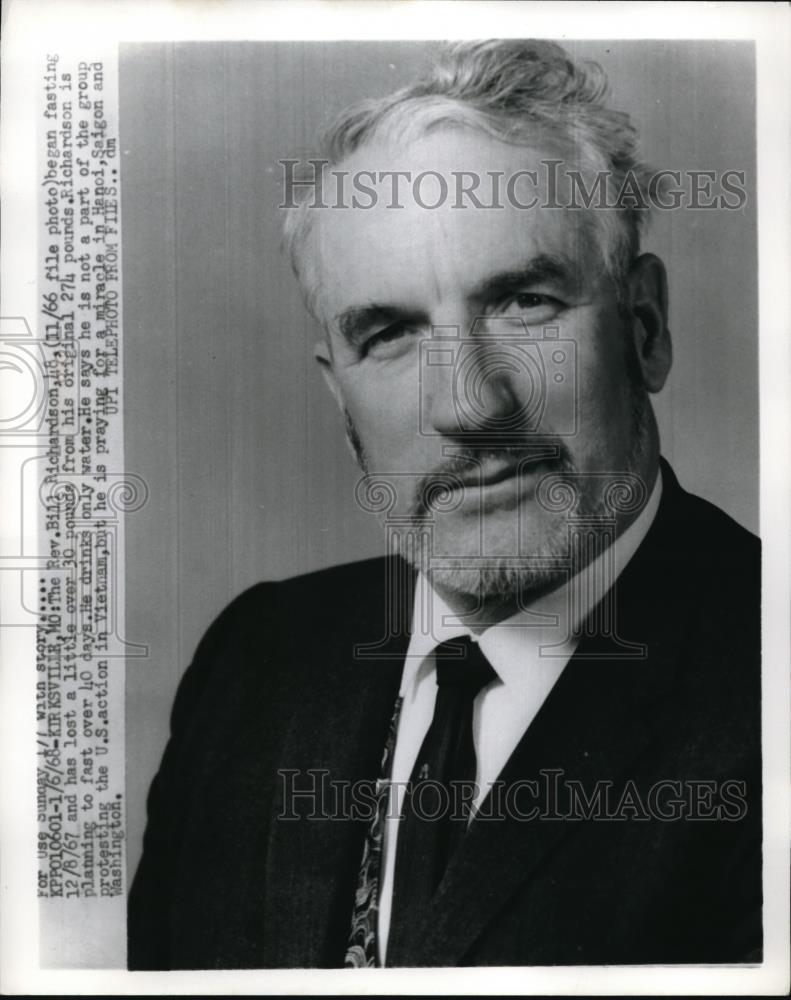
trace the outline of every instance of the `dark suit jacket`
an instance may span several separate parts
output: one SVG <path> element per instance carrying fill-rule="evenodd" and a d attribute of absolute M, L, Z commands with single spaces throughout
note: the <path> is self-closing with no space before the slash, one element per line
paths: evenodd
<path fill-rule="evenodd" d="M 631 793 L 633 806 L 611 818 L 474 821 L 427 912 L 415 915 L 415 937 L 394 959 L 396 963 L 426 966 L 748 962 L 762 959 L 760 813 L 759 542 L 720 510 L 682 491 L 665 463 L 663 500 L 650 532 L 616 584 L 617 635 L 646 646 L 647 658 L 619 659 L 617 644 L 595 636 L 585 637 L 500 776 L 507 783 L 562 769 L 561 781 L 576 780 L 590 797 L 601 781 Z M 366 824 L 365 819 L 307 819 L 316 804 L 306 798 L 293 803 L 299 819 L 279 819 L 287 780 L 304 789 L 321 769 L 332 783 L 376 778 L 407 646 L 412 574 L 403 563 L 372 560 L 252 588 L 235 600 L 209 629 L 180 687 L 172 715 L 172 736 L 150 794 L 144 853 L 129 899 L 129 965 L 136 969 L 342 966 Z M 698 816 L 721 808 L 722 818 L 673 818 L 671 800 L 680 789 L 683 801 L 697 795 Z M 393 635 L 384 637 L 387 599 L 398 622 Z M 353 646 L 382 640 L 375 654 L 355 655 Z M 384 582 L 390 569 L 395 573 L 395 591 L 386 598 Z M 651 801 L 650 788 L 670 780 L 660 796 Z M 632 793 L 655 812 L 644 816 Z M 283 768 L 300 775 L 284 780 Z"/>

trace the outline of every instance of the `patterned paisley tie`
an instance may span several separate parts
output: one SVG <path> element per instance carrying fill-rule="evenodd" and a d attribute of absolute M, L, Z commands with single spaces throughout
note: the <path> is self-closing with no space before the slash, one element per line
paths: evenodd
<path fill-rule="evenodd" d="M 396 701 L 389 727 L 380 769 L 381 776 L 377 784 L 376 807 L 366 836 L 356 892 L 351 929 L 344 965 L 349 968 L 375 967 L 377 963 L 376 933 L 379 905 L 378 891 L 379 887 L 383 836 L 385 827 L 385 816 L 389 799 L 390 781 L 393 754 L 402 701 L 401 696 Z"/>

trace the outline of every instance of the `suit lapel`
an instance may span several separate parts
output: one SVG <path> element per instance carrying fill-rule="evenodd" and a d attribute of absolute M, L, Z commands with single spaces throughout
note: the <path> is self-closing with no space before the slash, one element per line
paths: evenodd
<path fill-rule="evenodd" d="M 516 808 L 495 810 L 504 819 L 485 819 L 487 808 L 494 810 L 491 796 L 481 809 L 447 871 L 429 910 L 416 928 L 409 955 L 388 956 L 388 963 L 425 966 L 457 966 L 498 912 L 548 858 L 562 840 L 579 832 L 585 824 L 564 819 L 562 800 L 555 812 L 558 818 L 525 820 L 527 811 L 537 806 L 541 815 L 553 816 L 552 797 L 556 783 L 575 779 L 589 796 L 599 780 L 617 782 L 629 772 L 630 764 L 673 724 L 674 699 L 677 695 L 684 629 L 694 597 L 691 581 L 682 579 L 670 592 L 667 586 L 680 541 L 673 497 L 681 490 L 666 472 L 665 486 L 669 494 L 640 550 L 614 585 L 619 638 L 646 646 L 645 658 L 625 660 L 615 642 L 594 635 L 585 637 L 499 776 L 505 790 L 524 780 L 537 781 L 537 796 L 532 788 L 516 800 Z"/>
<path fill-rule="evenodd" d="M 580 825 L 564 819 L 565 799 L 557 796 L 558 785 L 568 779 L 577 780 L 589 796 L 599 780 L 617 780 L 651 740 L 651 733 L 636 710 L 632 696 L 637 666 L 572 659 L 500 775 L 503 790 L 516 790 L 519 782 L 530 781 L 536 783 L 511 797 L 507 791 L 497 800 L 492 793 L 482 806 L 480 818 L 476 818 L 455 857 L 415 940 L 421 943 L 408 964 L 439 966 L 457 965 L 490 921 L 545 860 L 561 839 L 579 831 Z M 536 808 L 543 818 L 527 819 Z"/>
<path fill-rule="evenodd" d="M 302 645 L 295 648 L 294 658 L 307 655 L 320 663 L 311 692 L 295 712 L 280 759 L 280 768 L 294 775 L 286 781 L 280 780 L 271 819 L 267 856 L 264 943 L 267 967 L 322 967 L 342 965 L 351 922 L 352 908 L 368 816 L 348 817 L 354 801 L 348 792 L 354 784 L 377 781 L 387 731 L 397 696 L 408 639 L 411 572 L 401 576 L 402 593 L 397 612 L 386 610 L 383 590 L 378 584 L 362 603 L 336 616 L 338 631 L 306 651 Z M 289 797 L 290 788 L 304 789 L 312 784 L 322 790 L 318 797 Z"/>

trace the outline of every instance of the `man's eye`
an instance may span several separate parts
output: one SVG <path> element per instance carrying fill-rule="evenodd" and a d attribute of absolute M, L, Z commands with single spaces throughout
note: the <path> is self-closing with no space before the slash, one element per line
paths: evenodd
<path fill-rule="evenodd" d="M 375 333 L 366 340 L 363 346 L 363 355 L 377 357 L 392 357 L 400 353 L 408 342 L 409 334 L 414 332 L 414 327 L 398 323 L 387 327 Z"/>
<path fill-rule="evenodd" d="M 515 302 L 519 307 L 526 308 L 530 308 L 544 303 L 549 297 L 534 293 L 522 293 L 514 297 Z"/>
<path fill-rule="evenodd" d="M 494 314 L 506 318 L 520 319 L 531 326 L 537 323 L 546 323 L 555 318 L 564 308 L 564 303 L 550 295 L 545 295 L 540 292 L 519 292 L 515 295 L 511 295 L 500 303 L 494 310 Z"/>
<path fill-rule="evenodd" d="M 510 316 L 517 316 L 526 315 L 531 322 L 540 322 L 553 316 L 563 309 L 563 303 L 552 296 L 540 293 L 524 292 L 512 296 L 503 303 L 499 311 L 501 315 Z"/>

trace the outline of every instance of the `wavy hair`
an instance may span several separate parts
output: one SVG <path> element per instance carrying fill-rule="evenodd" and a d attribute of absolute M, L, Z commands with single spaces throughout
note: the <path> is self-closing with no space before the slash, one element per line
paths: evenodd
<path fill-rule="evenodd" d="M 437 128 L 450 126 L 474 128 L 512 145 L 534 144 L 537 130 L 560 141 L 584 169 L 605 175 L 609 191 L 621 192 L 628 180 L 633 206 L 621 199 L 612 210 L 593 212 L 600 230 L 599 246 L 604 268 L 620 289 L 632 259 L 639 253 L 640 237 L 646 218 L 651 171 L 639 158 L 638 135 L 627 113 L 606 107 L 607 77 L 597 62 L 574 61 L 560 45 L 544 40 L 491 40 L 448 44 L 441 48 L 437 61 L 426 76 L 384 98 L 360 101 L 342 112 L 325 133 L 323 143 L 328 167 L 335 166 L 365 145 L 381 139 L 401 146 Z M 318 318 L 317 298 L 318 286 L 314 270 L 306 266 L 305 244 L 312 224 L 305 197 L 296 207 L 287 211 L 284 226 L 284 245 L 311 312 Z"/>

